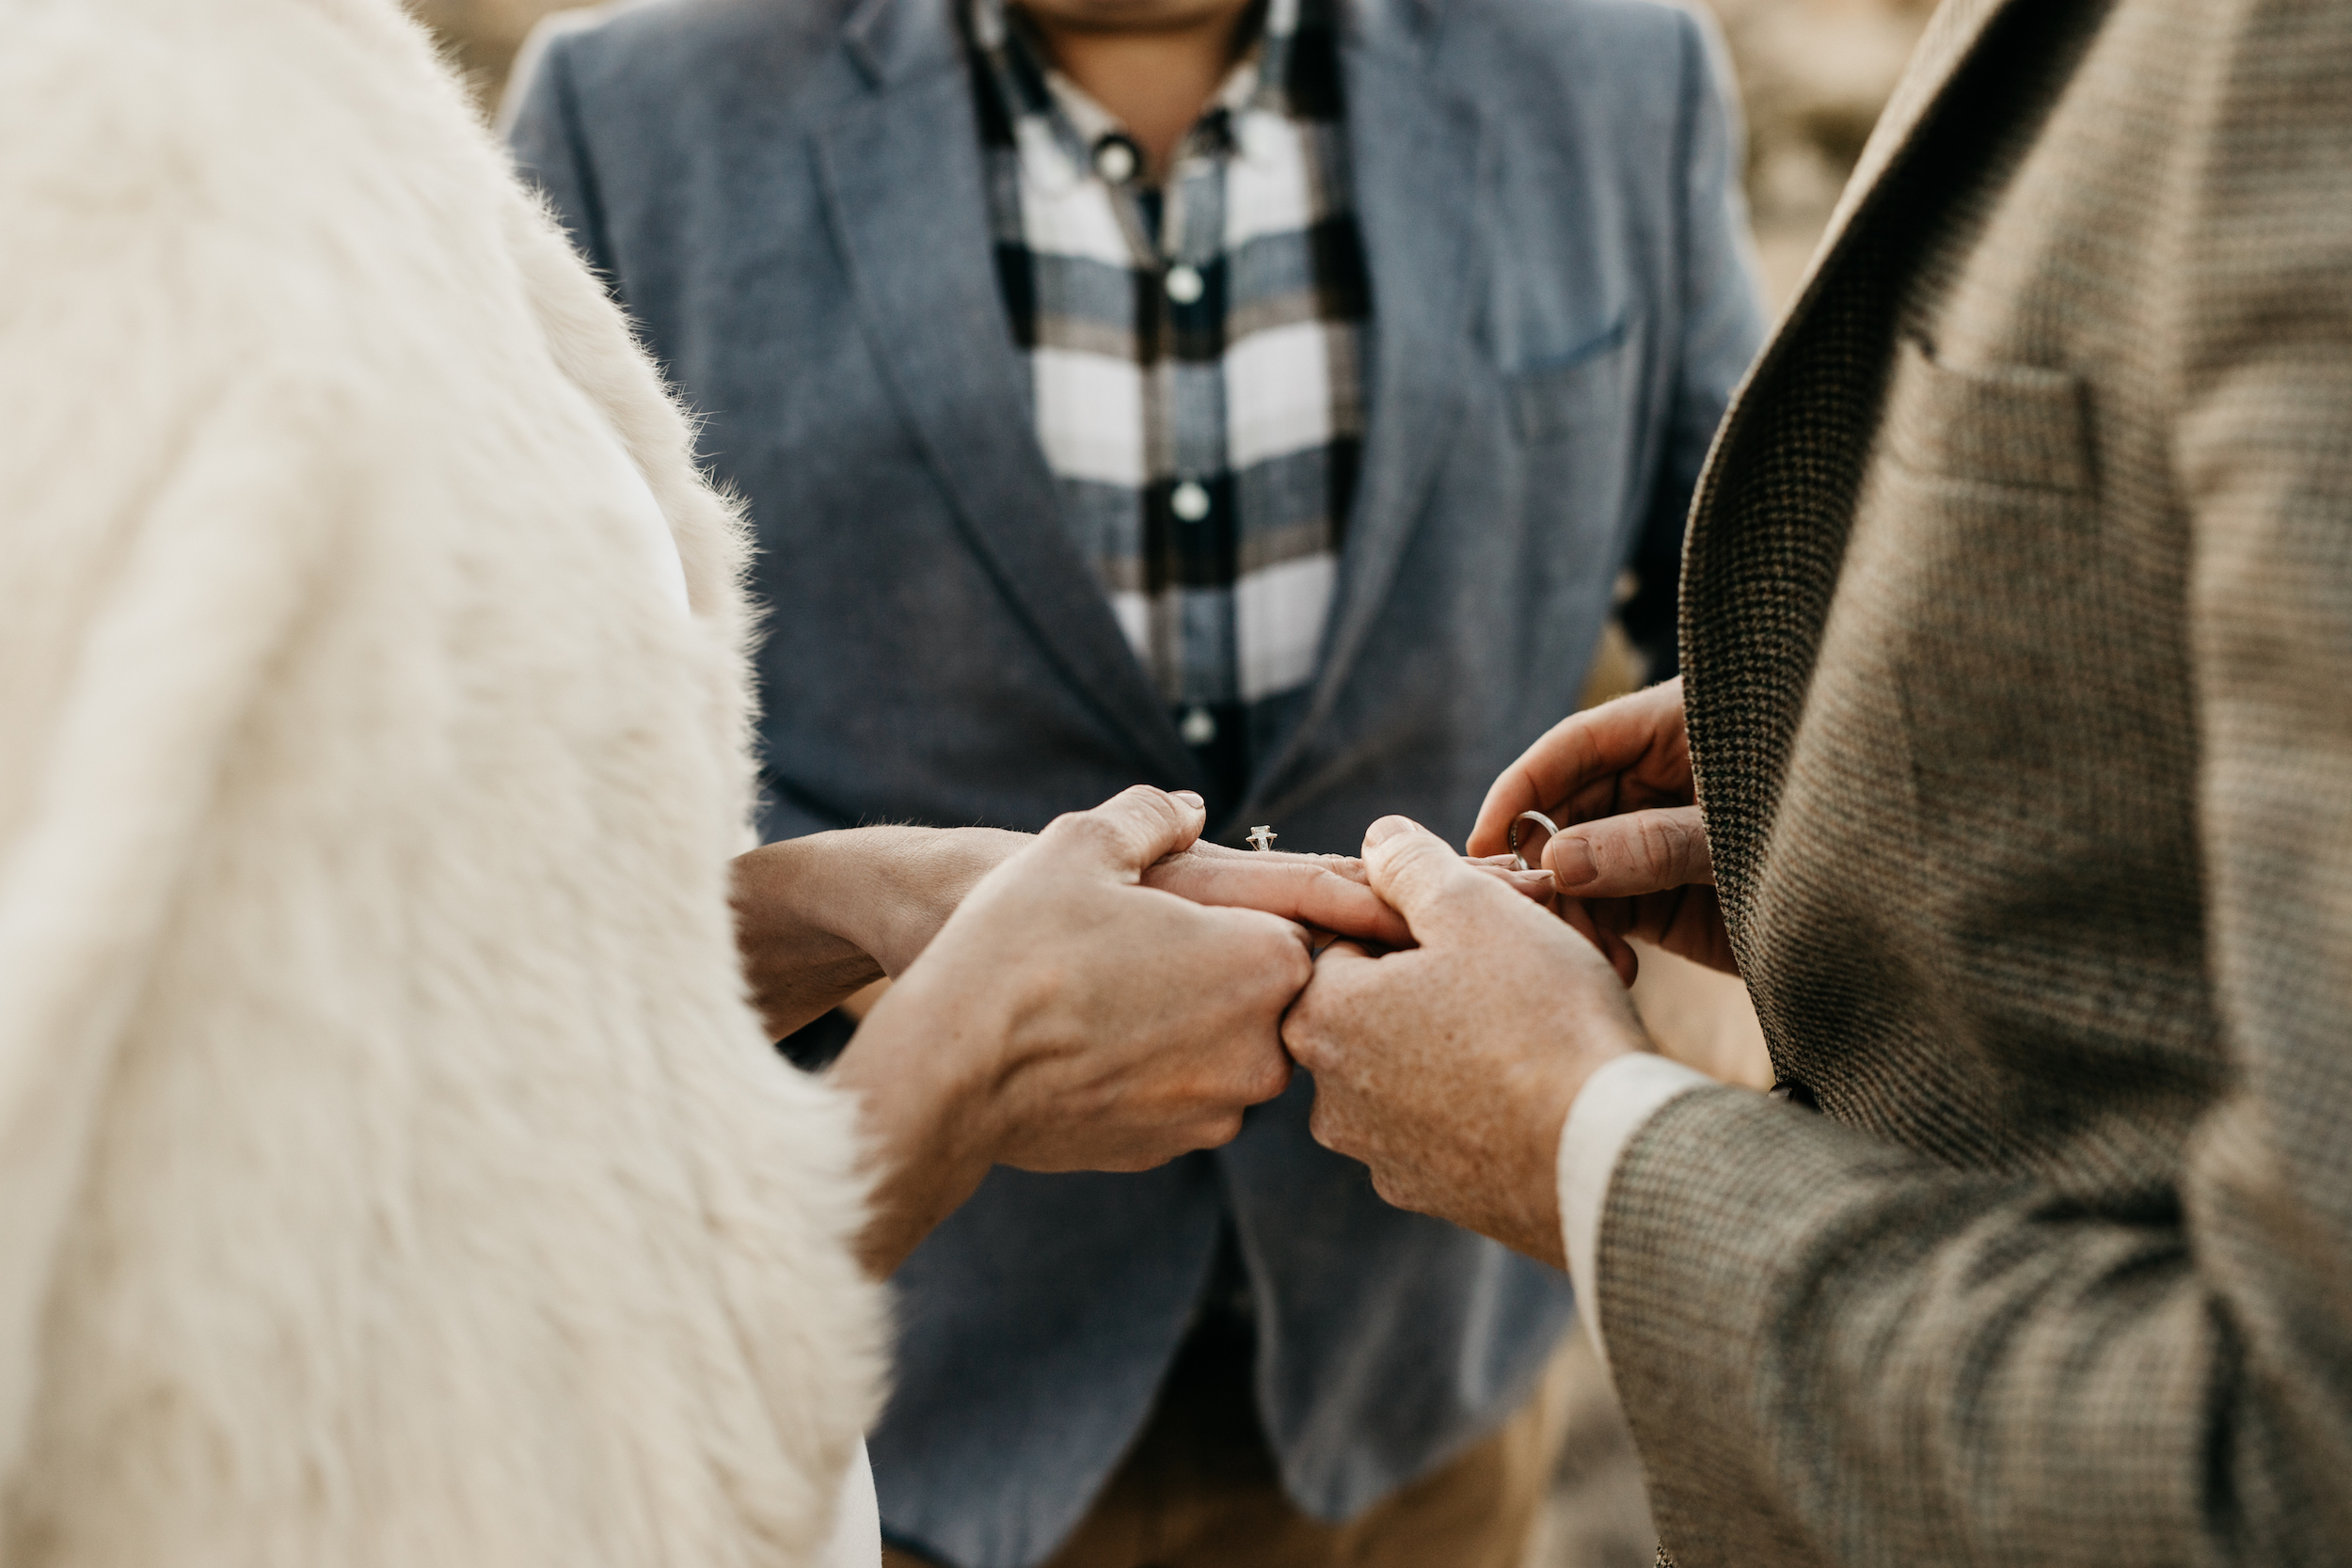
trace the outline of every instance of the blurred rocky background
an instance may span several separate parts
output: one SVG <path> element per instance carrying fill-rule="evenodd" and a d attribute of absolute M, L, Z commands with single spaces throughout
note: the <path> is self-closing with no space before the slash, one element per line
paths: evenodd
<path fill-rule="evenodd" d="M 1775 309 L 1787 304 L 1846 180 L 1931 11 L 1934 0 L 1710 0 L 1730 49 L 1749 123 L 1748 192 L 1766 286 Z"/>
<path fill-rule="evenodd" d="M 1763 281 L 1774 311 L 1788 304 L 1856 158 L 1926 20 L 1934 0 L 1707 0 L 1727 43 L 1750 125 L 1747 186 Z M 1547 1517 L 1527 1568 L 1651 1568 L 1655 1544 L 1638 1464 L 1604 1374 L 1581 1333 L 1564 1352 L 1575 1363 L 1564 1454 Z M 1771 1080 L 1759 1028 L 1738 980 L 1647 953 L 1636 998 L 1662 1050 L 1719 1076 L 1760 1087 Z M 412 9 L 442 37 L 485 109 L 492 112 L 523 40 L 541 17 L 566 8 L 558 0 L 409 0 Z M 1603 698 L 1638 677 L 1629 663 L 1605 650 L 1591 698 Z"/>
<path fill-rule="evenodd" d="M 1706 0 L 1728 43 L 1751 127 L 1748 186 L 1765 282 L 1775 307 L 1786 304 L 1841 186 L 1930 10 L 1933 0 Z M 493 108 L 522 42 L 541 17 L 568 7 L 560 0 L 409 0 L 412 10 L 443 38 L 486 109 Z"/>

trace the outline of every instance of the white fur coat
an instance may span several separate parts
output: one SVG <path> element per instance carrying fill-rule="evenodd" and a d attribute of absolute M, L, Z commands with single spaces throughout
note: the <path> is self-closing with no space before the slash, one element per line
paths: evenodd
<path fill-rule="evenodd" d="M 420 34 L 387 0 L 0 0 L 0 1563 L 451 1566 L 797 1563 L 818 1538 L 877 1386 L 881 1314 L 846 1249 L 862 1204 L 846 1104 L 774 1060 L 742 999 L 723 885 L 747 814 L 746 707 L 737 521 L 691 468 L 687 427 L 598 290 L 528 198 Z M 610 427 L 644 472 L 682 552 L 694 614 L 664 602 L 591 454 Z"/>

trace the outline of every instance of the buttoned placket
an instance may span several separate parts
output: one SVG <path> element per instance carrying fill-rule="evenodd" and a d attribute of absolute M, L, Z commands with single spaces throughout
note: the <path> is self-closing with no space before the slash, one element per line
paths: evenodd
<path fill-rule="evenodd" d="M 1186 132 L 1170 159 L 1162 191 L 1158 235 L 1146 235 L 1134 192 L 1116 193 L 1130 240 L 1161 267 L 1161 296 L 1153 305 L 1162 348 L 1146 386 L 1147 444 L 1170 478 L 1166 515 L 1184 538 L 1178 548 L 1185 554 L 1219 550 L 1221 538 L 1238 529 L 1238 517 L 1219 515 L 1211 489 L 1201 481 L 1226 467 L 1227 391 L 1222 364 L 1222 331 L 1216 369 L 1204 376 L 1177 352 L 1174 340 L 1186 329 L 1188 312 L 1207 309 L 1205 274 L 1222 239 L 1226 146 L 1221 145 L 1225 111 L 1221 105 Z M 1156 635 L 1177 644 L 1187 638 L 1180 620 L 1196 612 L 1182 595 L 1173 601 L 1179 613 L 1155 627 Z M 1216 739 L 1216 716 L 1196 705 L 1186 715 L 1182 729 Z M 1214 404 L 1189 420 L 1169 406 L 1170 399 L 1208 399 Z M 1233 629 L 1228 625 L 1219 639 L 1230 657 L 1238 657 Z M 1168 648 L 1160 657 L 1174 661 L 1176 650 Z"/>
<path fill-rule="evenodd" d="M 1137 263 L 1157 273 L 1161 286 L 1136 329 L 1159 337 L 1164 345 L 1144 383 L 1143 436 L 1149 471 L 1169 475 L 1165 514 L 1188 535 L 1187 549 L 1216 548 L 1214 530 L 1237 529 L 1239 518 L 1221 515 L 1213 488 L 1202 481 L 1226 467 L 1227 393 L 1221 362 L 1212 375 L 1191 378 L 1190 395 L 1213 397 L 1216 405 L 1197 421 L 1171 418 L 1168 399 L 1184 394 L 1184 364 L 1165 343 L 1182 325 L 1181 313 L 1202 304 L 1223 239 L 1227 165 L 1254 155 L 1247 120 L 1264 94 L 1265 44 L 1262 39 L 1229 74 L 1206 110 L 1177 143 L 1163 180 L 1156 233 L 1145 218 L 1140 182 L 1144 170 L 1139 144 L 1122 123 L 1058 71 L 1046 73 L 1056 110 L 1050 135 L 1021 139 L 1029 177 L 1055 190 L 1091 177 L 1102 183 L 1120 230 Z M 1196 702 L 1180 716 L 1179 729 L 1189 745 L 1213 743 L 1219 728 L 1216 715 Z M 1180 664 L 1184 627 L 1168 621 L 1153 626 L 1154 661 L 1165 667 Z M 1201 450 L 1182 450 L 1186 430 Z M 1223 641 L 1234 647 L 1230 626 Z"/>
<path fill-rule="evenodd" d="M 1298 0 L 1269 0 L 1264 27 L 1175 149 L 1159 189 L 1149 188 L 1140 146 L 1118 119 L 1052 66 L 1019 17 L 991 0 L 977 0 L 976 37 L 996 61 L 1010 116 L 1022 185 L 1049 202 L 1068 202 L 1090 186 L 1140 285 L 1131 306 L 1140 377 L 1141 557 L 1167 561 L 1179 573 L 1168 593 L 1149 592 L 1145 619 L 1129 632 L 1153 672 L 1182 672 L 1172 690 L 1179 734 L 1197 751 L 1224 744 L 1244 656 L 1232 591 L 1246 520 L 1229 475 L 1232 446 L 1226 350 L 1228 204 L 1234 169 L 1251 165 L 1261 176 L 1286 168 L 1289 55 L 1297 36 Z M 1187 587 L 1197 567 L 1229 586 L 1224 594 L 1196 594 Z"/>

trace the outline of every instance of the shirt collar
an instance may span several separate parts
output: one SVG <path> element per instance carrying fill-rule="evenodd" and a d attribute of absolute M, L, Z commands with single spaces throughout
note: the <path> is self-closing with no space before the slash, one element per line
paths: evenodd
<path fill-rule="evenodd" d="M 967 0 L 971 35 L 1011 129 L 1025 177 L 1046 190 L 1063 191 L 1086 177 L 1097 148 L 1105 137 L 1127 134 L 1119 119 L 1054 66 L 1031 26 L 1003 0 Z M 1264 0 L 1257 36 L 1212 97 L 1202 119 L 1223 110 L 1234 129 L 1229 142 L 1238 156 L 1256 158 L 1261 142 L 1247 134 L 1247 118 L 1255 113 L 1286 114 L 1288 66 L 1298 22 L 1300 0 Z"/>

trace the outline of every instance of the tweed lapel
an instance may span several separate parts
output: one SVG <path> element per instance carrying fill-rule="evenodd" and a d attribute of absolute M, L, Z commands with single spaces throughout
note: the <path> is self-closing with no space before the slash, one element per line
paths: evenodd
<path fill-rule="evenodd" d="M 1253 799 L 1265 799 L 1295 783 L 1318 731 L 1327 724 L 1394 582 L 1400 560 L 1427 505 L 1431 484 L 1460 412 L 1477 278 L 1476 215 L 1487 176 L 1484 125 L 1475 105 L 1446 94 L 1434 83 L 1427 57 L 1439 20 L 1437 0 L 1365 0 L 1348 8 L 1349 28 L 1343 46 L 1349 159 L 1374 308 L 1371 404 L 1360 487 L 1349 527 L 1324 653 L 1305 714 L 1253 786 Z"/>
<path fill-rule="evenodd" d="M 1901 182 L 1906 163 L 1961 70 L 1976 55 L 1993 24 L 2014 0 L 1944 0 L 1867 143 L 1791 307 L 1732 401 L 1696 489 L 1684 561 L 1681 629 L 1693 763 L 1724 901 L 1744 965 L 1749 891 L 1779 799 L 1778 780 L 1804 708 L 1820 632 L 1842 566 L 1845 529 L 1883 365 L 1883 321 L 1866 320 L 1885 306 L 1874 280 L 1848 264 L 1876 237 L 1877 218 Z"/>
<path fill-rule="evenodd" d="M 947 0 L 865 0 L 845 27 L 845 43 L 871 87 L 817 138 L 823 189 L 859 315 L 904 417 L 951 498 L 969 542 L 1068 678 L 1135 748 L 1142 776 L 1200 788 L 1199 769 L 1113 618 L 1105 593 L 1060 526 L 1059 499 L 1031 422 L 1025 370 L 1010 335 L 992 261 L 981 163 L 970 83 Z"/>

